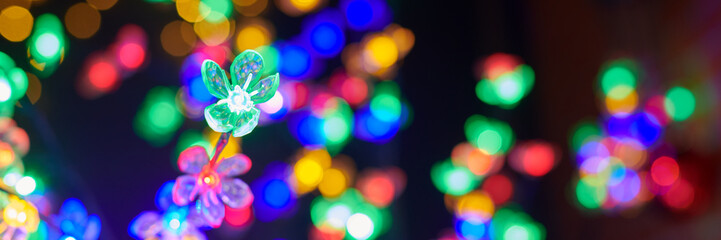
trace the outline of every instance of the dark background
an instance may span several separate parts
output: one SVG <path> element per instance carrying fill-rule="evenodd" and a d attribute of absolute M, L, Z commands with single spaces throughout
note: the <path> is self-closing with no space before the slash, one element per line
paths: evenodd
<path fill-rule="evenodd" d="M 454 145 L 464 140 L 463 123 L 473 113 L 508 121 L 519 139 L 543 139 L 556 144 L 564 151 L 560 164 L 545 177 L 533 181 L 505 169 L 514 179 L 515 192 L 512 200 L 547 228 L 547 239 L 717 239 L 721 234 L 721 214 L 717 197 L 718 141 L 708 141 L 702 150 L 684 148 L 681 152 L 693 152 L 692 159 L 702 167 L 701 179 L 707 180 L 706 208 L 686 213 L 673 213 L 654 200 L 633 217 L 585 213 L 575 206 L 569 192 L 573 170 L 567 141 L 572 125 L 583 119 L 598 119 L 601 114 L 595 88 L 597 71 L 603 62 L 615 56 L 633 56 L 651 66 L 654 77 L 645 84 L 664 86 L 688 76 L 703 72 L 709 81 L 717 81 L 719 49 L 713 43 L 721 44 L 721 3 L 714 1 L 624 1 L 580 0 L 534 1 L 506 0 L 476 1 L 390 0 L 395 22 L 413 31 L 416 38 L 415 46 L 402 64 L 398 82 L 414 110 L 413 124 L 384 146 L 353 139 L 342 152 L 356 159 L 358 168 L 397 165 L 407 173 L 408 184 L 404 194 L 393 205 L 393 229 L 382 239 L 427 239 L 436 237 L 442 229 L 452 227 L 452 216 L 445 208 L 442 195 L 431 183 L 430 166 L 448 157 Z M 120 0 L 112 9 L 102 12 L 102 25 L 97 34 L 86 40 L 70 39 L 65 60 L 51 77 L 42 80 L 42 96 L 35 105 L 18 109 L 14 119 L 31 135 L 31 151 L 24 161 L 28 171 L 42 177 L 55 196 L 54 204 L 58 205 L 67 197 L 78 197 L 103 220 L 102 239 L 127 239 L 127 225 L 140 211 L 155 210 L 154 193 L 166 181 L 176 178 L 174 153 L 177 136 L 166 147 L 154 148 L 135 135 L 131 123 L 148 90 L 157 85 L 178 86 L 181 58 L 172 57 L 162 50 L 158 34 L 164 25 L 179 18 L 173 5 L 154 4 L 136 0 Z M 95 51 L 105 49 L 114 41 L 117 30 L 126 23 L 139 24 L 148 34 L 149 62 L 143 69 L 124 81 L 117 91 L 94 100 L 86 100 L 77 94 L 75 82 L 86 56 Z M 536 84 L 530 94 L 512 111 L 483 104 L 474 93 L 473 62 L 496 51 L 518 55 L 536 71 Z M 273 161 L 285 161 L 300 145 L 292 138 L 284 122 L 259 128 L 243 140 L 243 151 L 254 160 L 253 169 L 243 179 L 249 182 L 261 175 L 264 164 Z M 310 225 L 309 206 L 312 195 L 300 199 L 295 216 L 270 223 L 257 222 L 244 235 L 249 239 L 305 239 Z M 273 7 L 272 0 L 263 16 L 275 25 L 278 38 L 289 38 L 299 33 L 301 19 L 286 16 Z M 31 8 L 33 15 L 48 12 L 63 17 L 66 9 L 77 1 L 49 1 Z M 7 53 L 26 69 L 24 44 L 0 40 L 0 50 Z M 226 229 L 208 231 L 209 239 L 236 238 L 243 233 Z M 204 123 L 186 120 L 180 129 L 201 129 Z M 706 62 L 703 68 L 693 66 L 690 61 L 698 52 Z M 685 136 L 672 128 L 667 135 Z"/>

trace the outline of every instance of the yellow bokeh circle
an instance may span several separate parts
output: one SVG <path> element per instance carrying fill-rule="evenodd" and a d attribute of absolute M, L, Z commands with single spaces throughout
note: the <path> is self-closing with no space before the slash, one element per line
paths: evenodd
<path fill-rule="evenodd" d="M 0 11 L 0 34 L 8 40 L 14 42 L 19 42 L 25 40 L 30 34 L 33 26 L 34 18 L 27 9 L 19 6 L 11 6 Z"/>

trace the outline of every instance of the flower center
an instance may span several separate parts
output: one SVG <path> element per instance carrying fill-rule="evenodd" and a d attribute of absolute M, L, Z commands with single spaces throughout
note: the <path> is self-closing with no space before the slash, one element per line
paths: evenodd
<path fill-rule="evenodd" d="M 211 189 L 217 186 L 220 182 L 220 180 L 218 174 L 210 168 L 204 168 L 198 177 L 199 184 Z"/>
<path fill-rule="evenodd" d="M 254 105 L 251 99 L 249 94 L 240 87 L 237 84 L 229 94 L 228 98 L 228 104 L 229 108 L 232 112 L 237 113 L 250 110 Z"/>

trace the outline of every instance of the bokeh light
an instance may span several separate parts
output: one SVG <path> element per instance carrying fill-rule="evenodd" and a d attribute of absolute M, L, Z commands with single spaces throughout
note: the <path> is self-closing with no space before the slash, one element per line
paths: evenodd
<path fill-rule="evenodd" d="M 77 83 L 77 89 L 81 96 L 92 99 L 103 95 L 115 90 L 119 87 L 121 75 L 121 72 L 115 61 L 104 53 L 100 52 L 94 52 L 85 61 L 84 67 L 81 75 Z"/>
<path fill-rule="evenodd" d="M 100 10 L 107 10 L 114 6 L 117 2 L 119 0 L 87 0 L 87 2 L 96 8 Z"/>
<path fill-rule="evenodd" d="M 301 80 L 308 76 L 308 75 L 311 70 L 314 61 L 311 57 L 310 53 L 304 48 L 298 45 L 289 44 L 279 49 L 280 56 L 281 60 L 280 59 L 281 64 L 278 70 L 281 74 L 291 79 L 297 79 Z"/>
<path fill-rule="evenodd" d="M 184 21 L 175 20 L 171 22 L 164 26 L 161 32 L 160 36 L 161 44 L 164 50 L 168 53 L 173 56 L 183 56 L 189 53 L 195 45 L 197 41 L 197 37 L 194 32 L 192 25 Z"/>
<path fill-rule="evenodd" d="M 284 13 L 289 16 L 297 16 L 305 14 L 318 8 L 322 4 L 323 0 L 275 0 L 276 6 Z"/>
<path fill-rule="evenodd" d="M 19 6 L 10 6 L 1 10 L 0 12 L 0 35 L 1 35 L 8 40 L 14 42 L 19 42 L 25 40 L 30 34 L 33 27 L 33 23 L 34 19 L 30 12 L 26 8 Z"/>
<path fill-rule="evenodd" d="M 619 100 L 627 98 L 629 94 L 634 93 L 637 85 L 638 74 L 636 71 L 636 63 L 629 59 L 622 58 L 620 59 L 612 60 L 605 64 L 601 71 L 599 76 L 601 89 L 605 96 L 612 99 Z"/>
<path fill-rule="evenodd" d="M 467 193 L 474 189 L 479 183 L 479 181 L 475 175 L 466 168 L 457 166 L 454 166 L 451 160 L 447 158 L 447 160 L 434 164 L 431 170 L 431 179 L 438 190 L 444 193 L 456 196 L 459 196 Z"/>
<path fill-rule="evenodd" d="M 100 27 L 101 23 L 101 16 L 96 8 L 86 3 L 77 3 L 69 8 L 66 13 L 64 19 L 66 28 L 70 34 L 77 38 L 86 39 L 94 35 Z"/>
<path fill-rule="evenodd" d="M 47 13 L 39 16 L 35 22 L 33 32 L 30 37 L 29 41 L 27 41 L 28 45 L 30 59 L 30 63 L 34 68 L 36 70 L 39 77 L 43 78 L 48 76 L 55 71 L 57 65 L 61 62 L 66 50 L 65 47 L 66 46 L 63 26 L 59 19 L 54 15 Z"/>
<path fill-rule="evenodd" d="M 235 44 L 236 49 L 241 52 L 248 49 L 256 49 L 262 46 L 269 45 L 273 41 L 274 35 L 274 31 L 271 24 L 264 20 L 260 19 L 255 19 L 251 20 L 246 20 L 246 22 L 240 22 L 238 30 L 235 39 L 236 39 Z M 266 55 L 261 54 L 267 63 Z"/>
<path fill-rule="evenodd" d="M 482 191 L 486 192 L 496 206 L 502 205 L 509 201 L 513 195 L 514 188 L 512 183 L 510 179 L 506 175 L 500 174 L 496 174 L 486 178 L 483 182 L 482 187 Z"/>
<path fill-rule="evenodd" d="M 375 226 L 372 220 L 366 215 L 362 213 L 357 213 L 350 216 L 348 219 L 346 224 L 348 233 L 355 239 L 366 239 L 370 238 L 374 231 Z"/>
<path fill-rule="evenodd" d="M 220 20 L 216 21 L 211 21 L 205 20 L 199 21 L 194 23 L 193 28 L 196 34 L 200 39 L 204 43 L 209 46 L 217 46 L 225 42 L 230 37 L 231 33 L 231 23 L 228 19 L 221 15 Z"/>
<path fill-rule="evenodd" d="M 683 121 L 690 117 L 694 110 L 696 105 L 696 101 L 693 93 L 687 89 L 682 87 L 674 87 L 667 92 L 664 104 L 665 109 L 667 114 L 675 121 Z"/>
<path fill-rule="evenodd" d="M 492 155 L 505 153 L 513 144 L 515 140 L 514 139 L 513 133 L 509 125 L 503 122 L 481 116 L 482 115 L 473 115 L 466 120 L 464 128 L 468 142 L 474 146 L 483 150 L 487 153 Z"/>
<path fill-rule="evenodd" d="M 291 176 L 287 175 L 292 171 L 293 167 L 281 162 L 271 162 L 266 166 L 262 175 L 251 183 L 250 186 L 254 196 L 257 196 L 253 202 L 253 207 L 256 213 L 254 214 L 257 219 L 264 222 L 268 222 L 288 215 L 295 206 L 297 199 L 296 190 L 292 183 L 285 181 Z"/>
<path fill-rule="evenodd" d="M 374 35 L 368 37 L 364 42 L 362 55 L 364 63 L 368 66 L 367 71 L 373 72 L 390 67 L 395 64 L 399 57 L 399 50 L 392 38 L 384 35 Z"/>
<path fill-rule="evenodd" d="M 518 172 L 534 177 L 538 177 L 546 175 L 555 165 L 556 163 L 557 154 L 554 146 L 549 143 L 541 141 L 532 141 L 528 142 L 524 142 L 516 145 L 513 149 L 509 157 L 509 165 Z"/>
<path fill-rule="evenodd" d="M 149 91 L 134 120 L 133 125 L 136 134 L 147 141 L 154 146 L 161 146 L 167 144 L 183 122 L 183 118 L 175 103 L 175 92 L 172 88 L 159 86 L 154 88 Z"/>
<path fill-rule="evenodd" d="M 340 53 L 345 44 L 345 39 L 344 26 L 341 13 L 327 9 L 307 18 L 304 22 L 302 32 L 302 36 L 307 43 L 308 41 L 311 52 L 322 57 L 333 57 Z"/>
<path fill-rule="evenodd" d="M 679 176 L 679 167 L 675 160 L 669 157 L 664 156 L 655 160 L 651 165 L 650 174 L 652 178 L 655 183 L 661 186 L 670 186 L 674 184 L 678 180 Z"/>
<path fill-rule="evenodd" d="M 200 0 L 176 0 L 175 2 L 176 8 L 178 15 L 186 21 L 193 23 L 201 21 L 205 19 L 210 13 L 210 9 L 208 9 L 206 5 Z"/>
<path fill-rule="evenodd" d="M 482 101 L 488 104 L 497 106 L 508 109 L 513 108 L 517 105 L 519 101 L 529 93 L 533 86 L 535 81 L 535 74 L 533 70 L 530 66 L 523 64 L 515 56 L 503 53 L 494 53 L 476 64 L 476 76 L 481 77 L 476 86 L 476 95 Z"/>

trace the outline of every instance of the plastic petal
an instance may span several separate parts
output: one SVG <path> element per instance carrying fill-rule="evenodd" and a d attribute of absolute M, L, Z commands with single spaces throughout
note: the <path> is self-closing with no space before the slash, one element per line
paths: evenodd
<path fill-rule="evenodd" d="M 251 160 L 247 156 L 243 154 L 237 154 L 227 158 L 223 158 L 217 166 L 216 169 L 219 175 L 226 177 L 231 177 L 241 175 L 246 173 L 251 168 L 252 164 Z"/>
<path fill-rule="evenodd" d="M 184 206 L 194 200 L 197 193 L 196 186 L 196 177 L 189 175 L 183 175 L 178 177 L 173 188 L 173 201 L 176 205 L 180 206 Z"/>
<path fill-rule="evenodd" d="M 87 240 L 94 240 L 98 239 L 101 229 L 101 222 L 98 216 L 96 215 L 93 215 L 89 216 L 87 224 L 85 228 L 85 233 L 83 234 L 83 238 Z"/>
<path fill-rule="evenodd" d="M 274 96 L 275 92 L 276 92 L 279 85 L 279 76 L 277 72 L 276 74 L 272 75 L 261 80 L 254 86 L 248 91 L 251 95 L 251 100 L 256 104 L 264 103 Z"/>
<path fill-rule="evenodd" d="M 182 239 L 204 240 L 206 240 L 207 239 L 205 235 L 196 228 L 188 228 L 183 234 Z"/>
<path fill-rule="evenodd" d="M 220 196 L 224 203 L 228 206 L 232 208 L 243 208 L 249 206 L 253 201 L 254 197 L 248 185 L 243 181 L 239 179 L 235 178 L 224 178 L 221 183 L 222 184 L 221 189 Z"/>
<path fill-rule="evenodd" d="M 225 207 L 222 202 L 218 199 L 216 194 L 212 191 L 206 192 L 198 203 L 203 217 L 210 227 L 216 228 L 222 224 L 223 219 L 225 215 Z"/>
<path fill-rule="evenodd" d="M 184 150 L 180 155 L 178 159 L 178 163 L 179 169 L 183 172 L 191 174 L 195 174 L 199 173 L 202 169 L 209 161 L 209 157 L 204 147 L 198 146 L 193 146 Z"/>
<path fill-rule="evenodd" d="M 161 220 L 161 216 L 155 212 L 143 212 L 133 219 L 130 225 L 129 231 L 131 235 L 138 239 L 145 239 L 156 236 L 163 228 Z"/>
<path fill-rule="evenodd" d="M 262 56 L 254 50 L 245 50 L 235 58 L 231 65 L 230 71 L 233 84 L 240 86 L 244 88 L 249 75 L 252 74 L 248 88 L 252 88 L 257 83 L 260 78 L 260 72 L 264 65 Z"/>
<path fill-rule="evenodd" d="M 221 99 L 227 97 L 229 92 L 229 82 L 225 73 L 225 72 L 218 64 L 211 60 L 205 60 L 202 65 L 202 69 L 201 70 L 204 83 L 209 92 L 214 96 Z"/>
<path fill-rule="evenodd" d="M 216 103 L 206 107 L 204 113 L 206 121 L 213 130 L 217 132 L 228 132 L 232 130 L 235 125 L 231 124 L 233 119 L 236 114 L 232 113 L 228 106 L 228 102 L 227 99 L 222 99 Z"/>
<path fill-rule="evenodd" d="M 252 131 L 258 124 L 260 112 L 257 108 L 253 107 L 248 111 L 240 115 L 235 125 L 236 127 L 233 132 L 233 137 L 241 137 L 246 135 Z"/>

